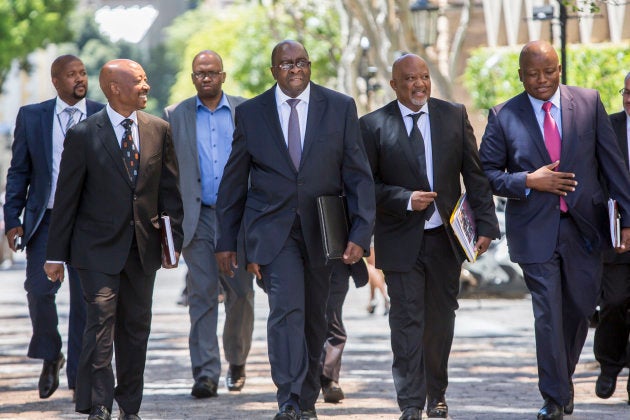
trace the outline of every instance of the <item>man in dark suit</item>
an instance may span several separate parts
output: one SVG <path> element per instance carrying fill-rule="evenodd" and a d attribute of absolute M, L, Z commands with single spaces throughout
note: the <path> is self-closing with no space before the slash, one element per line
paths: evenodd
<path fill-rule="evenodd" d="M 245 366 L 251 345 L 254 317 L 254 296 L 252 275 L 242 267 L 236 270 L 235 278 L 230 279 L 219 273 L 214 253 L 216 226 L 216 198 L 224 167 L 230 153 L 234 126 L 234 109 L 246 99 L 225 94 L 221 88 L 226 77 L 221 57 L 216 52 L 206 50 L 198 53 L 193 59 L 191 78 L 198 94 L 164 110 L 164 119 L 170 123 L 180 171 L 180 185 L 184 208 L 183 228 L 184 232 L 183 253 L 188 269 L 186 278 L 188 305 L 191 324 L 189 338 L 189 347 L 194 383 L 191 394 L 197 398 L 216 397 L 221 368 L 221 359 L 217 336 L 217 324 L 219 308 L 218 296 L 220 285 L 225 293 L 225 322 L 223 330 L 223 350 L 229 365 L 226 377 L 226 385 L 230 391 L 240 391 L 245 384 Z"/>
<path fill-rule="evenodd" d="M 469 202 L 474 212 L 477 230 L 476 252 L 480 255 L 487 250 L 492 239 L 500 236 L 490 186 L 482 171 L 478 157 L 476 140 L 463 105 L 451 103 L 431 97 L 431 79 L 426 62 L 416 55 L 406 54 L 393 63 L 391 86 L 398 99 L 360 119 L 361 130 L 375 181 L 377 212 L 374 240 L 376 267 L 383 270 L 391 304 L 389 316 L 392 348 L 394 356 L 392 371 L 402 420 L 419 420 L 426 401 L 428 417 L 447 418 L 448 412 L 445 396 L 448 383 L 447 366 L 454 333 L 455 312 L 458 307 L 459 276 L 464 255 L 449 224 L 449 218 L 461 194 L 460 177 L 464 180 Z"/>
<path fill-rule="evenodd" d="M 183 239 L 181 225 L 183 214 L 178 182 L 178 169 L 168 124 L 163 120 L 138 111 L 146 106 L 149 87 L 145 73 L 139 64 L 130 60 L 118 59 L 106 63 L 101 70 L 99 79 L 101 88 L 108 100 L 107 107 L 70 130 L 65 141 L 55 204 L 52 214 L 46 257 L 45 271 L 52 282 L 63 280 L 63 261 L 70 263 L 78 272 L 87 306 L 87 321 L 77 378 L 76 411 L 90 414 L 89 420 L 110 420 L 114 397 L 120 409 L 120 419 L 137 419 L 142 399 L 144 366 L 151 321 L 152 296 L 156 270 L 161 266 L 171 268 L 176 266 Z M 162 259 L 161 241 L 158 218 L 164 212 L 170 215 L 176 258 L 172 266 Z M 116 352 L 116 389 L 111 364 L 114 347 Z"/>
<path fill-rule="evenodd" d="M 626 251 L 630 246 L 630 178 L 609 120 L 597 91 L 560 85 L 561 68 L 556 51 L 547 41 L 534 41 L 525 45 L 520 54 L 518 75 L 526 91 L 491 110 L 480 148 L 480 157 L 495 194 L 508 198 L 506 209 L 506 230 L 510 256 L 523 270 L 526 284 L 531 294 L 534 314 L 539 382 L 539 389 L 545 401 L 538 413 L 538 419 L 558 419 L 573 412 L 573 386 L 572 377 L 587 335 L 589 320 L 595 309 L 601 282 L 602 258 L 601 250 L 611 246 L 608 230 L 607 199 L 600 181 L 600 172 L 608 185 L 611 197 L 619 201 L 622 219 L 622 248 Z"/>
<path fill-rule="evenodd" d="M 45 261 L 45 251 L 51 210 L 53 206 L 64 138 L 68 128 L 102 108 L 102 104 L 85 99 L 88 87 L 87 73 L 81 59 L 72 55 L 64 55 L 55 59 L 51 67 L 52 82 L 57 92 L 58 97 L 38 104 L 23 106 L 18 113 L 12 149 L 12 160 L 7 176 L 4 215 L 6 234 L 9 246 L 14 252 L 26 247 L 27 261 L 25 286 L 33 331 L 28 351 L 28 357 L 44 360 L 38 386 L 40 398 L 49 398 L 59 386 L 59 371 L 65 360 L 61 351 L 62 340 L 58 330 L 58 316 L 55 297 L 61 284 L 48 281 L 42 267 Z M 66 370 L 68 386 L 74 392 L 77 369 L 85 321 L 85 310 L 80 283 L 76 271 L 68 265 L 70 300 L 68 329 L 68 362 Z"/>
<path fill-rule="evenodd" d="M 325 315 L 331 266 L 326 264 L 317 214 L 316 197 L 323 195 L 339 195 L 345 192 L 351 224 L 348 243 L 343 258 L 345 264 L 357 263 L 369 248 L 374 216 L 374 186 L 361 141 L 355 103 L 351 98 L 310 82 L 310 61 L 305 48 L 296 41 L 282 41 L 273 50 L 271 71 L 277 84 L 262 94 L 236 108 L 236 125 L 231 154 L 224 171 L 217 202 L 218 234 L 215 248 L 220 270 L 232 276 L 236 264 L 237 238 L 242 225 L 245 254 L 240 260 L 248 262 L 248 269 L 261 279 L 268 295 L 270 310 L 268 321 L 268 350 L 273 380 L 278 389 L 277 398 L 280 409 L 275 420 L 298 419 L 317 419 L 315 405 L 320 387 L 320 357 L 326 333 Z"/>
<path fill-rule="evenodd" d="M 630 253 L 617 254 L 609 250 L 604 253 L 604 263 L 602 281 L 602 288 L 599 303 L 599 321 L 595 332 L 594 343 L 594 353 L 597 360 L 600 364 L 601 373 L 598 377 L 595 390 L 598 397 L 606 399 L 611 397 L 615 392 L 618 373 L 628 364 L 628 343 L 630 336 Z M 616 135 L 617 140 L 624 159 L 625 167 L 629 167 L 628 141 L 630 106 L 630 73 L 625 77 L 624 88 L 620 90 L 623 99 L 624 110 L 610 115 L 610 120 Z M 630 399 L 630 379 L 627 383 L 627 392 Z"/>

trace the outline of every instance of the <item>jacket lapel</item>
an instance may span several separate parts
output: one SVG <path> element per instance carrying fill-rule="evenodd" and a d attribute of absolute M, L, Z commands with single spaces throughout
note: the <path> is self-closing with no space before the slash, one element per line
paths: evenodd
<path fill-rule="evenodd" d="M 190 154 L 193 158 L 191 164 L 198 166 L 199 159 L 197 143 L 196 124 L 196 115 L 197 111 L 196 106 L 197 96 L 194 96 L 186 102 L 183 117 L 184 134 L 183 139 L 186 139 Z"/>
<path fill-rule="evenodd" d="M 156 130 L 155 125 L 149 124 L 147 115 L 141 111 L 137 111 L 140 149 L 140 155 L 139 170 L 136 182 L 136 187 L 147 179 L 148 165 L 150 158 L 158 154 L 162 144 L 159 133 Z"/>
<path fill-rule="evenodd" d="M 55 113 L 54 113 L 56 101 L 55 99 L 47 101 L 42 110 L 40 123 L 41 135 L 44 140 L 43 145 L 45 160 L 48 166 L 48 172 L 52 174 L 52 160 L 53 138 L 52 130 L 53 128 L 53 120 L 55 117 Z"/>
<path fill-rule="evenodd" d="M 311 82 L 311 88 L 308 109 L 306 128 L 301 159 L 300 167 L 302 167 L 304 161 L 317 137 L 318 128 L 322 126 L 320 123 L 326 111 L 327 105 L 327 100 L 321 93 L 318 86 Z M 287 156 L 289 156 L 287 148 Z"/>
<path fill-rule="evenodd" d="M 262 109 L 260 110 L 262 119 L 269 129 L 269 133 L 271 133 L 271 141 L 278 149 L 281 156 L 283 156 L 288 166 L 293 172 L 297 172 L 292 162 L 280 123 L 280 117 L 277 110 L 277 104 L 275 98 L 275 90 L 276 84 L 273 87 L 265 92 L 261 98 Z"/>
<path fill-rule="evenodd" d="M 628 148 L 627 123 L 626 121 L 627 117 L 625 111 L 624 111 L 611 115 L 612 124 L 618 141 L 620 149 L 621 149 L 626 167 L 628 167 L 629 163 Z"/>
<path fill-rule="evenodd" d="M 396 100 L 388 104 L 387 120 L 384 126 L 394 128 L 390 131 L 391 135 L 389 139 L 393 144 L 397 144 L 400 147 L 411 172 L 415 174 L 418 179 L 421 180 L 426 177 L 422 174 L 416 153 L 413 148 L 403 120 L 406 116 L 402 116 L 401 112 Z"/>
<path fill-rule="evenodd" d="M 562 167 L 562 162 L 568 162 L 573 161 L 572 155 L 574 151 L 573 145 L 577 139 L 577 130 L 575 124 L 575 103 L 572 95 L 562 84 L 560 87 L 561 101 L 562 134 L 560 167 Z"/>
<path fill-rule="evenodd" d="M 99 117 L 97 122 L 98 132 L 98 136 L 104 148 L 114 163 L 114 165 L 119 173 L 126 181 L 130 188 L 134 187 L 128 175 L 124 162 L 121 150 L 114 130 L 108 116 L 105 108 L 104 108 L 96 114 L 94 115 Z"/>
<path fill-rule="evenodd" d="M 520 119 L 524 125 L 530 137 L 532 143 L 535 149 L 539 153 L 542 162 L 546 162 L 551 163 L 551 159 L 544 142 L 544 138 L 539 127 L 532 105 L 526 92 L 523 92 L 518 98 L 518 104 L 520 111 L 521 118 Z"/>

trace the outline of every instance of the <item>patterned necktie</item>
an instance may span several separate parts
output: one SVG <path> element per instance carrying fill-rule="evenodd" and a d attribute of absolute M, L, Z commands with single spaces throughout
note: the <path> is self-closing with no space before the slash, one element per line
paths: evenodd
<path fill-rule="evenodd" d="M 556 122 L 550 112 L 552 106 L 551 102 L 548 101 L 542 104 L 542 108 L 545 113 L 543 127 L 545 144 L 552 162 L 555 162 L 559 160 L 561 155 L 561 140 L 558 128 Z M 563 213 L 568 211 L 568 207 L 563 197 L 560 197 L 560 209 Z"/>
<path fill-rule="evenodd" d="M 289 99 L 286 101 L 290 106 L 291 108 L 288 125 L 288 150 L 292 161 L 296 169 L 299 169 L 301 157 L 301 151 L 302 151 L 300 130 L 299 119 L 296 107 L 300 100 L 298 99 Z"/>
<path fill-rule="evenodd" d="M 133 120 L 129 119 L 125 119 L 120 123 L 125 129 L 121 143 L 121 149 L 123 153 L 123 157 L 129 176 L 134 184 L 138 173 L 139 159 L 139 153 L 133 141 L 132 132 L 131 128 L 133 124 Z"/>
<path fill-rule="evenodd" d="M 68 114 L 68 118 L 66 124 L 64 132 L 64 135 L 67 134 L 68 130 L 76 124 L 76 122 L 74 118 L 74 114 L 78 111 L 78 109 L 74 107 L 65 107 L 64 112 Z"/>
<path fill-rule="evenodd" d="M 427 175 L 426 162 L 425 145 L 423 137 L 418 126 L 418 120 L 423 113 L 423 111 L 415 114 L 409 114 L 407 115 L 413 119 L 412 128 L 409 135 L 410 140 L 412 144 L 412 147 L 416 153 L 421 170 L 423 187 L 426 192 L 431 190 Z M 436 208 L 433 203 L 426 208 L 424 216 L 425 220 L 429 220 Z"/>

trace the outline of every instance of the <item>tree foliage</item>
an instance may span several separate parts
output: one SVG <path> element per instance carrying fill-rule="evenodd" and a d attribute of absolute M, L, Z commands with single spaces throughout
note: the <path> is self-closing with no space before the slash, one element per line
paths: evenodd
<path fill-rule="evenodd" d="M 75 6 L 76 0 L 2 0 L 0 4 L 0 87 L 2 86 L 14 59 L 18 60 L 22 69 L 29 70 L 29 65 L 26 59 L 31 52 L 48 44 L 68 41 L 72 39 L 72 33 L 66 23 L 69 19 L 69 15 Z"/>

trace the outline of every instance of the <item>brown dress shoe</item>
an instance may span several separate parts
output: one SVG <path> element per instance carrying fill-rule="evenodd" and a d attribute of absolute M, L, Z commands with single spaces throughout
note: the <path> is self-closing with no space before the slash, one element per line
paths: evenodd
<path fill-rule="evenodd" d="M 60 353 L 57 359 L 52 361 L 44 361 L 38 384 L 40 398 L 45 399 L 50 397 L 57 389 L 59 385 L 59 375 L 60 369 L 65 365 L 65 359 L 63 353 Z"/>
<path fill-rule="evenodd" d="M 324 397 L 324 401 L 328 403 L 337 403 L 344 399 L 345 396 L 341 388 L 337 382 L 323 377 L 321 382 L 322 384 L 322 393 Z"/>

